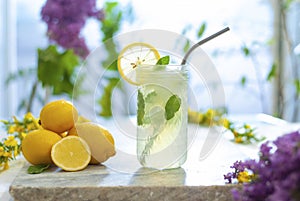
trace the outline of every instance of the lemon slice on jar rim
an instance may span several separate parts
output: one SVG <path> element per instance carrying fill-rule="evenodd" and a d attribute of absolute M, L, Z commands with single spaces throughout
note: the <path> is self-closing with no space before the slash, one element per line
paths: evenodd
<path fill-rule="evenodd" d="M 130 83 L 131 84 L 136 85 L 140 85 L 137 81 L 136 74 L 136 68 L 141 65 L 155 65 L 160 58 L 160 55 L 158 51 L 152 46 L 146 43 L 138 42 L 137 43 L 133 43 L 123 48 L 118 57 L 118 70 L 123 79 Z"/>

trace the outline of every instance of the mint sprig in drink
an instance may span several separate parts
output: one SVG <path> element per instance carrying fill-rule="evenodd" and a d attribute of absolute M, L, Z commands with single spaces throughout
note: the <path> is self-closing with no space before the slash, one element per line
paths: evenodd
<path fill-rule="evenodd" d="M 145 65 L 147 66 L 142 66 L 137 69 L 137 79 L 141 84 L 138 89 L 138 95 L 137 122 L 138 126 L 137 135 L 137 153 L 138 159 L 143 166 L 148 167 L 162 169 L 179 167 L 186 161 L 187 143 L 187 97 L 188 79 L 186 65 Z"/>

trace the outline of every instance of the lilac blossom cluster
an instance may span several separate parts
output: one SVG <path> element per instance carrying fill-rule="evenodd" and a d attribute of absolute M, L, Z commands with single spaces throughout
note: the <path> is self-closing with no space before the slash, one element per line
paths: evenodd
<path fill-rule="evenodd" d="M 42 20 L 48 24 L 47 33 L 50 40 L 56 43 L 62 47 L 66 49 L 73 49 L 76 54 L 84 58 L 88 55 L 89 51 L 84 38 L 81 34 L 81 30 L 84 26 L 86 21 L 89 17 L 93 17 L 97 19 L 102 20 L 104 16 L 103 11 L 96 8 L 96 0 L 47 0 L 41 11 Z"/>
<path fill-rule="evenodd" d="M 268 142 L 261 145 L 260 150 L 259 160 L 248 160 L 244 162 L 238 161 L 231 166 L 235 171 L 223 176 L 230 183 L 232 183 L 233 179 L 238 179 L 240 173 L 249 172 L 252 176 L 248 182 L 244 183 L 241 190 L 233 189 L 232 192 L 234 200 L 239 201 L 255 201 L 259 200 L 270 201 L 285 201 L 300 200 L 300 135 L 299 130 L 280 137 L 272 143 Z"/>

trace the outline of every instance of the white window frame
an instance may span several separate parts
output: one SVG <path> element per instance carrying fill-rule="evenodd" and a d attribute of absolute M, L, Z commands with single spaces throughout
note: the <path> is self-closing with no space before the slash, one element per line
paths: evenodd
<path fill-rule="evenodd" d="M 1 93 L 0 104 L 0 118 L 8 118 L 16 113 L 18 100 L 17 99 L 17 87 L 16 83 L 12 83 L 8 85 L 5 84 L 5 81 L 11 73 L 16 72 L 17 68 L 17 50 L 16 29 L 17 25 L 16 20 L 16 0 L 2 0 L 0 3 L 0 14 L 1 12 L 0 21 L 0 28 L 1 32 L 0 37 L 0 72 L 1 70 L 0 77 L 1 80 L 0 85 L 1 89 L 0 95 Z"/>

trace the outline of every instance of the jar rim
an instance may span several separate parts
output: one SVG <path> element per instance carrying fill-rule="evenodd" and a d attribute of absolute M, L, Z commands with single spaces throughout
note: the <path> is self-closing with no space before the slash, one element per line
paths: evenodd
<path fill-rule="evenodd" d="M 174 64 L 160 65 L 142 64 L 137 66 L 137 71 L 144 72 L 154 72 L 152 73 L 159 72 L 169 73 L 176 72 L 186 72 L 188 71 L 187 66 L 189 65 L 185 64 L 181 65 L 182 64 Z"/>
<path fill-rule="evenodd" d="M 189 65 L 187 64 L 141 64 L 137 65 L 137 67 L 140 66 L 140 67 L 144 67 L 145 69 L 145 67 L 160 66 L 175 66 L 173 67 L 180 66 L 184 66 L 185 67 Z"/>

